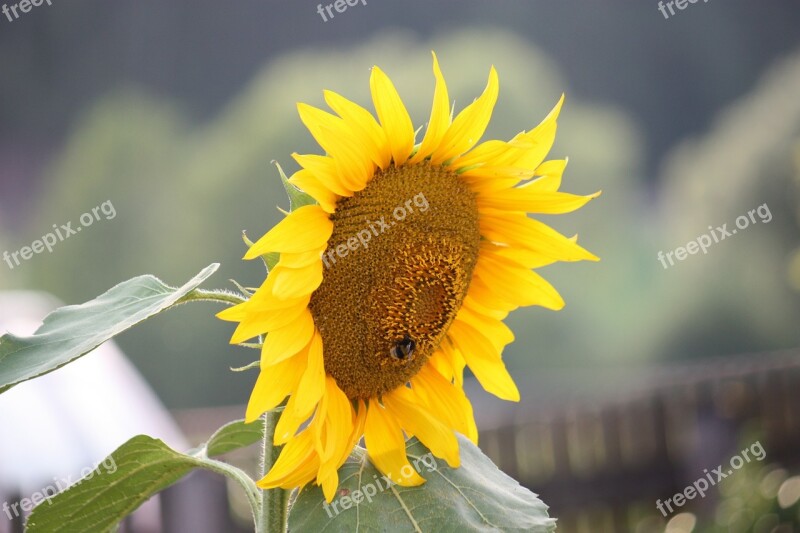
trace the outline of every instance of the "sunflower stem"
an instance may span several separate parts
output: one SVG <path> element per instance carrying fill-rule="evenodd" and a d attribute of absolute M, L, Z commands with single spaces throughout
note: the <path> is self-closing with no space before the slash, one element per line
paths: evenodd
<path fill-rule="evenodd" d="M 215 301 L 233 305 L 243 303 L 248 300 L 243 296 L 230 291 L 222 290 L 214 290 L 194 289 L 180 299 L 179 303 L 185 303 L 191 301 Z"/>
<path fill-rule="evenodd" d="M 257 533 L 285 533 L 288 529 L 288 507 L 289 491 L 279 488 L 261 490 L 261 508 L 256 529 Z M 275 429 L 279 418 L 280 410 L 276 409 L 266 412 L 265 417 L 263 447 L 262 476 L 266 475 L 275 463 L 280 453 L 280 447 L 273 445 Z"/>

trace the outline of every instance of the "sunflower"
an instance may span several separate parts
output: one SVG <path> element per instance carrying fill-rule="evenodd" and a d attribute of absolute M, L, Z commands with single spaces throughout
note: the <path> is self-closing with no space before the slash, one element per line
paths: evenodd
<path fill-rule="evenodd" d="M 556 311 L 565 305 L 558 292 L 532 269 L 560 261 L 598 260 L 592 253 L 527 214 L 558 214 L 576 210 L 600 193 L 581 197 L 558 191 L 567 160 L 543 161 L 554 141 L 561 100 L 539 126 L 508 141 L 491 140 L 478 144 L 490 119 L 498 93 L 498 75 L 492 66 L 484 93 L 452 119 L 447 88 L 434 53 L 433 68 L 435 83 L 432 110 L 423 140 L 415 145 L 415 128 L 394 85 L 378 66 L 371 69 L 370 89 L 377 116 L 335 92 L 325 91 L 323 97 L 335 114 L 298 103 L 299 117 L 327 155 L 292 155 L 301 168 L 288 181 L 318 202 L 295 209 L 248 249 L 245 260 L 279 252 L 280 259 L 250 300 L 219 313 L 219 318 L 239 323 L 231 340 L 234 345 L 264 334 L 259 375 L 246 409 L 246 420 L 251 422 L 288 399 L 276 427 L 274 445 L 285 445 L 273 468 L 258 483 L 263 488 L 297 488 L 316 481 L 330 502 L 338 485 L 337 471 L 362 437 L 370 460 L 384 475 L 402 487 L 425 483 L 406 458 L 405 437 L 414 436 L 452 467 L 459 467 L 458 431 L 477 444 L 478 435 L 471 404 L 462 389 L 466 365 L 486 390 L 504 400 L 519 401 L 519 393 L 500 355 L 515 336 L 502 320 L 519 306 L 539 305 Z"/>

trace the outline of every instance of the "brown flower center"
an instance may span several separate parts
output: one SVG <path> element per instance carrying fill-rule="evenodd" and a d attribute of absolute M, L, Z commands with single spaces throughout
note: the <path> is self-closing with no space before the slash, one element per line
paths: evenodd
<path fill-rule="evenodd" d="M 404 384 L 418 372 L 443 339 L 465 296 L 477 258 L 480 238 L 475 195 L 456 174 L 441 167 L 423 164 L 390 168 L 377 172 L 365 189 L 348 198 L 342 198 L 331 216 L 334 230 L 323 258 L 323 282 L 311 297 L 310 308 L 323 339 L 325 368 L 350 399 L 375 397 Z"/>

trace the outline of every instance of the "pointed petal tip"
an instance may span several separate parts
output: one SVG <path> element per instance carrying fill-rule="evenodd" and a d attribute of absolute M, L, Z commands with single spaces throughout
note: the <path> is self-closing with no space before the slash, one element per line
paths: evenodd
<path fill-rule="evenodd" d="M 238 345 L 256 336 L 255 334 L 249 334 L 237 333 L 238 329 L 234 332 L 228 344 L 234 345 Z"/>
<path fill-rule="evenodd" d="M 249 424 L 254 422 L 260 418 L 261 414 L 255 415 L 257 414 L 251 413 L 246 413 L 245 417 L 244 419 L 246 424 Z"/>
<path fill-rule="evenodd" d="M 558 119 L 564 103 L 565 101 L 565 93 L 562 93 L 559 99 L 548 115 L 548 118 L 552 118 L 554 120 Z"/>
<path fill-rule="evenodd" d="M 338 487 L 338 478 L 336 483 L 332 483 L 327 480 L 323 480 L 320 484 L 319 480 L 317 484 L 321 485 L 324 497 L 327 503 L 330 504 L 333 500 L 336 494 L 336 490 Z"/>
<path fill-rule="evenodd" d="M 243 304 L 238 304 L 235 306 L 226 308 L 222 310 L 215 314 L 215 317 L 221 320 L 226 321 L 239 321 L 235 317 L 228 316 L 233 314 L 237 307 Z"/>
<path fill-rule="evenodd" d="M 590 252 L 584 248 L 581 249 L 585 252 L 585 256 L 580 260 L 584 260 L 596 262 L 601 261 L 600 257 Z M 569 239 L 578 244 L 578 235 L 577 233 Z"/>
<path fill-rule="evenodd" d="M 520 402 L 521 396 L 518 388 L 514 382 L 512 381 L 513 388 L 508 388 L 510 389 L 505 390 L 503 395 L 498 397 L 504 400 L 517 403 Z"/>
<path fill-rule="evenodd" d="M 261 410 L 257 407 L 257 403 L 251 394 L 251 398 L 247 405 L 244 419 L 246 424 L 249 424 L 259 419 L 266 411 Z"/>

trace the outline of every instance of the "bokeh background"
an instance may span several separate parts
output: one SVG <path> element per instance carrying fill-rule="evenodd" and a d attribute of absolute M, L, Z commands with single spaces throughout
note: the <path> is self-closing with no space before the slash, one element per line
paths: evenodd
<path fill-rule="evenodd" d="M 566 531 L 800 531 L 799 448 L 800 246 L 800 7 L 795 0 L 699 2 L 665 20 L 654 0 L 478 1 L 443 2 L 368 0 L 324 22 L 312 2 L 102 1 L 54 2 L 11 22 L 0 17 L 0 250 L 14 251 L 108 200 L 118 213 L 13 269 L 0 262 L 0 290 L 42 290 L 70 304 L 89 300 L 124 279 L 149 272 L 176 286 L 213 261 L 223 265 L 207 286 L 258 285 L 264 273 L 259 264 L 243 262 L 242 229 L 255 239 L 279 220 L 286 201 L 273 160 L 294 172 L 292 154 L 319 151 L 295 113 L 298 100 L 322 106 L 322 89 L 331 89 L 369 106 L 369 67 L 378 63 L 394 80 L 417 126 L 426 122 L 433 90 L 430 50 L 436 50 L 457 109 L 467 105 L 483 89 L 490 64 L 500 71 L 500 97 L 486 138 L 507 138 L 536 124 L 565 92 L 567 98 L 551 157 L 570 157 L 562 189 L 584 195 L 602 188 L 603 196 L 575 214 L 546 220 L 603 258 L 600 263 L 554 265 L 541 271 L 565 297 L 566 309 L 556 313 L 537 308 L 518 310 L 508 320 L 517 337 L 504 355 L 522 390 L 522 403 L 508 407 L 476 389 L 473 396 L 485 437 L 484 447 L 504 469 L 538 492 Z M 253 352 L 227 345 L 232 327 L 213 318 L 217 306 L 202 304 L 176 309 L 117 338 L 120 346 L 180 421 L 189 413 L 236 412 L 247 398 L 256 374 L 229 371 L 253 360 Z M 758 438 L 768 457 L 701 501 L 690 502 L 670 523 L 654 506 Z M 671 250 L 766 203 L 772 216 L 666 270 L 656 255 Z M 652 434 L 652 454 L 637 458 L 647 446 L 636 440 Z"/>

